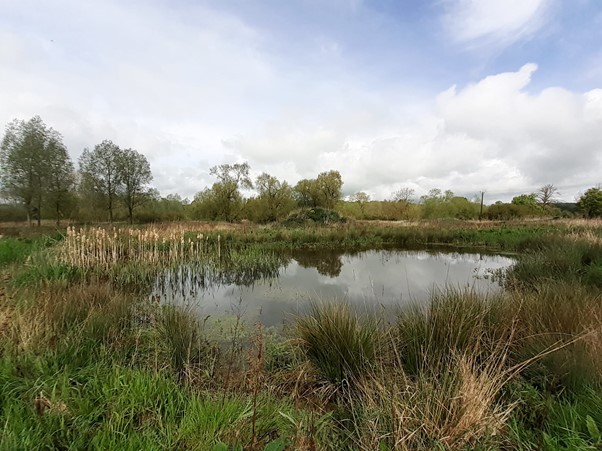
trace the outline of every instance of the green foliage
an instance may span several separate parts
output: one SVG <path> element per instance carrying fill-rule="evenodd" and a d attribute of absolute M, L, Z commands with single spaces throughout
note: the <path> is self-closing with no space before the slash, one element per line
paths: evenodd
<path fill-rule="evenodd" d="M 579 199 L 577 203 L 577 207 L 583 211 L 586 217 L 591 218 L 598 217 L 602 216 L 602 189 L 595 187 L 587 190 Z"/>
<path fill-rule="evenodd" d="M 345 218 L 339 215 L 339 213 L 334 210 L 330 210 L 321 208 L 313 208 L 309 209 L 302 209 L 291 213 L 284 221 L 284 225 L 289 226 L 318 225 L 323 225 L 343 223 L 346 222 Z"/>
<path fill-rule="evenodd" d="M 211 364 L 213 357 L 213 349 L 203 335 L 202 330 L 202 325 L 196 315 L 191 311 L 187 311 L 172 305 L 168 305 L 163 307 L 159 316 L 159 335 L 162 341 L 167 344 L 167 352 L 172 363 L 172 368 L 181 375 L 186 371 L 192 369 L 201 369 L 211 373 Z"/>
<path fill-rule="evenodd" d="M 454 196 L 453 192 L 448 190 L 442 193 L 440 189 L 431 189 L 428 194 L 421 197 L 422 211 L 422 217 L 426 219 L 442 218 L 473 219 L 478 217 L 480 210 L 480 205 L 463 197 Z"/>
<path fill-rule="evenodd" d="M 294 188 L 294 195 L 297 202 L 300 207 L 320 207 L 328 209 L 332 209 L 340 198 L 343 183 L 340 173 L 334 170 L 320 173 L 316 179 L 306 179 L 300 180 Z"/>
<path fill-rule="evenodd" d="M 107 209 L 109 213 L 109 219 L 112 223 L 114 219 L 114 211 L 118 206 L 116 201 L 121 200 L 126 208 L 128 220 L 132 223 L 134 209 L 149 199 L 149 192 L 146 186 L 152 179 L 152 175 L 148 161 L 145 156 L 132 149 L 122 149 L 110 140 L 106 140 L 95 146 L 93 151 L 85 149 L 79 161 L 82 178 L 81 187 L 82 193 L 95 203 Z"/>
<path fill-rule="evenodd" d="M 521 257 L 512 270 L 510 281 L 525 284 L 532 286 L 539 282 L 545 282 L 563 280 L 602 288 L 602 275 L 600 271 L 602 264 L 602 247 L 583 241 L 576 242 L 562 237 L 549 238 L 538 242 L 533 242 L 534 251 Z"/>
<path fill-rule="evenodd" d="M 210 187 L 198 193 L 195 197 L 191 206 L 193 219 L 202 219 L 232 221 L 240 219 L 244 203 L 240 190 L 242 188 L 251 189 L 253 185 L 249 175 L 250 166 L 246 163 L 232 165 L 226 164 L 210 168 L 210 174 L 215 176 L 219 180 Z"/>
<path fill-rule="evenodd" d="M 133 224 L 133 213 L 134 209 L 146 201 L 149 196 L 146 187 L 152 180 L 152 174 L 149 163 L 145 156 L 134 150 L 130 149 L 124 149 L 118 153 L 117 164 L 117 169 L 121 183 L 118 192 L 128 211 L 129 223 Z"/>
<path fill-rule="evenodd" d="M 32 240 L 26 239 L 4 238 L 0 240 L 0 266 L 15 263 L 23 262 L 29 254 L 30 255 L 35 244 Z"/>
<path fill-rule="evenodd" d="M 511 202 L 513 205 L 522 205 L 531 207 L 535 208 L 537 205 L 537 195 L 536 193 L 533 193 L 529 194 L 523 194 L 513 197 L 513 198 Z"/>
<path fill-rule="evenodd" d="M 23 206 L 12 204 L 0 204 L 0 216 L 3 222 L 13 221 L 18 222 L 27 221 L 27 212 Z"/>
<path fill-rule="evenodd" d="M 258 196 L 249 200 L 246 205 L 247 215 L 256 222 L 264 223 L 267 222 L 274 222 L 284 217 L 292 211 L 295 205 L 292 188 L 286 181 L 282 182 L 266 173 L 263 173 L 257 177 L 255 185 L 258 192 Z"/>
<path fill-rule="evenodd" d="M 520 251 L 515 267 L 508 272 L 506 292 L 485 296 L 468 291 L 448 290 L 434 293 L 430 303 L 379 321 L 339 304 L 317 305 L 309 315 L 299 318 L 292 337 L 265 332 L 251 342 L 243 332 L 228 364 L 217 349 L 231 342 L 225 337 L 210 338 L 195 311 L 150 303 L 145 293 L 127 291 L 122 282 L 128 279 L 143 281 L 146 267 L 110 269 L 111 281 L 91 272 L 69 279 L 68 268 L 43 264 L 49 257 L 42 250 L 54 240 L 0 239 L 0 255 L 7 263 L 27 261 L 12 276 L 46 277 L 42 282 L 14 292 L 15 300 L 0 299 L 0 416 L 3 420 L 0 449 L 405 449 L 596 449 L 602 445 L 602 385 L 600 279 L 602 275 L 602 250 L 597 243 L 599 231 L 578 225 L 513 226 L 441 221 L 399 228 L 354 223 L 348 226 L 319 228 L 247 227 L 221 231 L 222 257 L 190 270 L 198 274 L 210 270 L 224 284 L 278 267 L 279 261 L 298 251 L 299 263 L 313 264 L 309 250 L 302 257 L 299 248 L 350 248 L 362 246 L 448 244 Z M 338 250 L 329 253 L 325 271 L 337 271 Z M 256 397 L 248 388 L 249 381 L 259 381 Z M 334 398 L 333 389 L 352 386 Z M 209 244 L 218 232 L 210 232 Z M 256 347 L 265 351 L 257 358 Z"/>
<path fill-rule="evenodd" d="M 117 198 L 119 188 L 122 182 L 119 170 L 119 161 L 121 149 L 110 140 L 106 140 L 95 146 L 93 150 L 84 149 L 79 161 L 80 171 L 82 179 L 81 185 L 84 191 L 88 191 L 97 198 L 109 214 L 109 220 L 113 222 L 113 212 Z"/>
<path fill-rule="evenodd" d="M 55 209 L 58 221 L 74 183 L 73 166 L 59 132 L 47 127 L 38 115 L 26 122 L 14 119 L 7 127 L 5 135 L 0 146 L 0 187 L 6 195 L 22 204 L 25 208 L 29 219 L 35 216 L 40 226 L 43 206 L 48 203 Z"/>
<path fill-rule="evenodd" d="M 506 203 L 497 203 L 488 207 L 486 213 L 487 218 L 493 220 L 510 220 L 522 218 L 530 215 L 533 211 L 530 206 L 525 206 L 524 204 Z"/>
<path fill-rule="evenodd" d="M 134 220 L 139 223 L 162 222 L 182 221 L 189 218 L 189 206 L 187 200 L 183 200 L 177 195 L 170 195 L 161 198 L 149 196 L 148 200 L 141 205 L 134 214 Z"/>

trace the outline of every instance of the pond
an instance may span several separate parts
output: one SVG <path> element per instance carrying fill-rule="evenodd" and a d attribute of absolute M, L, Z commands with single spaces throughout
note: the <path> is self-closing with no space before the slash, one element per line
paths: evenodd
<path fill-rule="evenodd" d="M 282 259 L 280 266 L 276 271 L 250 278 L 224 277 L 193 267 L 183 267 L 165 272 L 154 284 L 152 296 L 162 302 L 188 306 L 196 310 L 200 316 L 240 315 L 250 321 L 260 320 L 264 325 L 274 326 L 289 322 L 294 315 L 306 311 L 312 302 L 343 301 L 365 309 L 401 307 L 418 302 L 426 302 L 433 290 L 449 288 L 468 288 L 484 293 L 502 290 L 498 278 L 492 276 L 498 270 L 506 268 L 514 263 L 513 258 L 497 255 L 439 251 L 371 250 L 359 252 L 340 252 L 329 250 L 297 250 Z"/>

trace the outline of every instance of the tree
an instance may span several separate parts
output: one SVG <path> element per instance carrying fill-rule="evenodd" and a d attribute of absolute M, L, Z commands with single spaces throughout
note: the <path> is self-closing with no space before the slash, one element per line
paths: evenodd
<path fill-rule="evenodd" d="M 358 192 L 352 195 L 350 200 L 357 203 L 360 209 L 360 210 L 362 217 L 365 217 L 365 206 L 370 200 L 370 196 L 364 192 Z"/>
<path fill-rule="evenodd" d="M 118 194 L 118 190 L 121 183 L 119 167 L 119 162 L 121 149 L 110 140 L 106 140 L 95 146 L 93 152 L 85 148 L 79 161 L 82 183 L 85 189 L 89 190 L 96 194 L 109 212 L 109 220 L 113 223 L 113 211 Z"/>
<path fill-rule="evenodd" d="M 47 183 L 47 196 L 48 202 L 54 209 L 56 217 L 56 223 L 59 227 L 61 216 L 64 216 L 65 210 L 69 205 L 72 210 L 75 203 L 75 196 L 73 191 L 75 186 L 75 176 L 74 167 L 65 147 L 54 135 L 49 140 L 48 145 L 49 163 Z"/>
<path fill-rule="evenodd" d="M 392 198 L 393 202 L 399 202 L 410 203 L 415 194 L 415 190 L 411 188 L 407 187 L 403 187 L 393 193 Z"/>
<path fill-rule="evenodd" d="M 521 205 L 531 207 L 536 207 L 537 205 L 537 193 L 532 193 L 530 194 L 523 194 L 516 196 L 512 198 L 511 203 L 515 205 Z"/>
<path fill-rule="evenodd" d="M 591 218 L 598 217 L 602 216 L 602 188 L 598 187 L 589 188 L 585 193 L 581 195 L 577 203 L 578 208 L 582 210 L 587 218 Z"/>
<path fill-rule="evenodd" d="M 292 193 L 292 189 L 286 181 L 280 182 L 277 178 L 266 173 L 263 173 L 257 177 L 255 185 L 258 192 L 258 196 L 257 200 L 259 205 L 260 212 L 259 219 L 262 221 L 275 221 L 289 212 L 293 207 L 294 200 Z"/>
<path fill-rule="evenodd" d="M 555 196 L 560 194 L 557 188 L 552 184 L 547 184 L 538 189 L 539 190 L 535 193 L 537 199 L 542 206 L 545 207 L 549 206 L 554 200 Z"/>
<path fill-rule="evenodd" d="M 35 116 L 28 121 L 14 120 L 8 124 L 5 135 L 0 146 L 0 184 L 5 196 L 16 200 L 25 207 L 29 224 L 33 216 L 37 217 L 38 226 L 40 225 L 42 206 L 47 199 L 50 191 L 51 180 L 56 179 L 69 172 L 70 160 L 62 142 L 62 138 L 60 134 L 51 128 L 47 127 L 39 116 Z M 61 180 L 61 187 L 69 184 Z"/>
<path fill-rule="evenodd" d="M 223 164 L 210 168 L 210 175 L 215 175 L 220 183 L 231 183 L 235 184 L 237 188 L 244 188 L 249 189 L 253 188 L 253 185 L 249 175 L 250 166 L 247 161 L 243 163 L 237 163 L 232 165 L 228 164 Z"/>
<path fill-rule="evenodd" d="M 295 185 L 293 194 L 295 199 L 300 207 L 317 207 L 319 203 L 319 193 L 317 185 L 315 180 L 309 179 L 302 179 Z"/>
<path fill-rule="evenodd" d="M 320 173 L 316 179 L 302 179 L 294 186 L 294 196 L 300 207 L 311 207 L 313 208 L 320 207 L 332 209 L 341 196 L 341 189 L 343 184 L 340 173 L 334 170 Z"/>
<path fill-rule="evenodd" d="M 117 153 L 117 171 L 120 184 L 117 189 L 128 211 L 129 223 L 133 224 L 133 213 L 134 209 L 148 199 L 148 190 L 145 186 L 150 183 L 153 178 L 149 163 L 145 156 L 132 149 L 125 149 Z"/>
<path fill-rule="evenodd" d="M 216 176 L 218 181 L 212 185 L 211 189 L 206 189 L 196 195 L 193 203 L 195 203 L 193 210 L 198 217 L 216 220 L 220 219 L 228 221 L 232 221 L 236 219 L 242 209 L 243 200 L 240 192 L 240 188 L 251 189 L 253 185 L 249 175 L 250 168 L 248 162 L 232 164 L 224 164 L 210 168 L 210 174 Z"/>
<path fill-rule="evenodd" d="M 323 172 L 319 174 L 316 180 L 317 187 L 320 193 L 320 206 L 332 209 L 341 196 L 341 191 L 343 183 L 340 173 L 336 170 L 332 170 L 327 172 Z"/>

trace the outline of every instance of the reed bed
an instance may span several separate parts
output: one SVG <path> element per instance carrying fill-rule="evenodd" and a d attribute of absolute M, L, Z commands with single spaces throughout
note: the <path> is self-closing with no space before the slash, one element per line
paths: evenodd
<path fill-rule="evenodd" d="M 171 264 L 197 260 L 201 260 L 209 254 L 221 254 L 221 238 L 218 234 L 216 242 L 210 241 L 209 237 L 199 233 L 192 237 L 186 229 L 130 228 L 116 228 L 108 229 L 96 227 L 77 229 L 69 226 L 64 241 L 58 247 L 56 254 L 58 262 L 81 268 L 101 268 L 108 269 L 119 263 L 138 263 L 148 265 Z"/>

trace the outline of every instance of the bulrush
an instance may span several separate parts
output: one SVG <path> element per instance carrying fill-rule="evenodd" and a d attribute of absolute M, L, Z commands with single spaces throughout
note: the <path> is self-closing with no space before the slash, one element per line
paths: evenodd
<path fill-rule="evenodd" d="M 67 228 L 66 238 L 57 251 L 57 261 L 76 267 L 89 268 L 97 267 L 109 268 L 118 263 L 169 264 L 201 259 L 210 249 L 208 242 L 209 238 L 200 233 L 187 237 L 188 230 L 181 228 L 116 228 L 108 229 L 97 227 L 81 228 L 77 229 L 72 226 Z"/>

